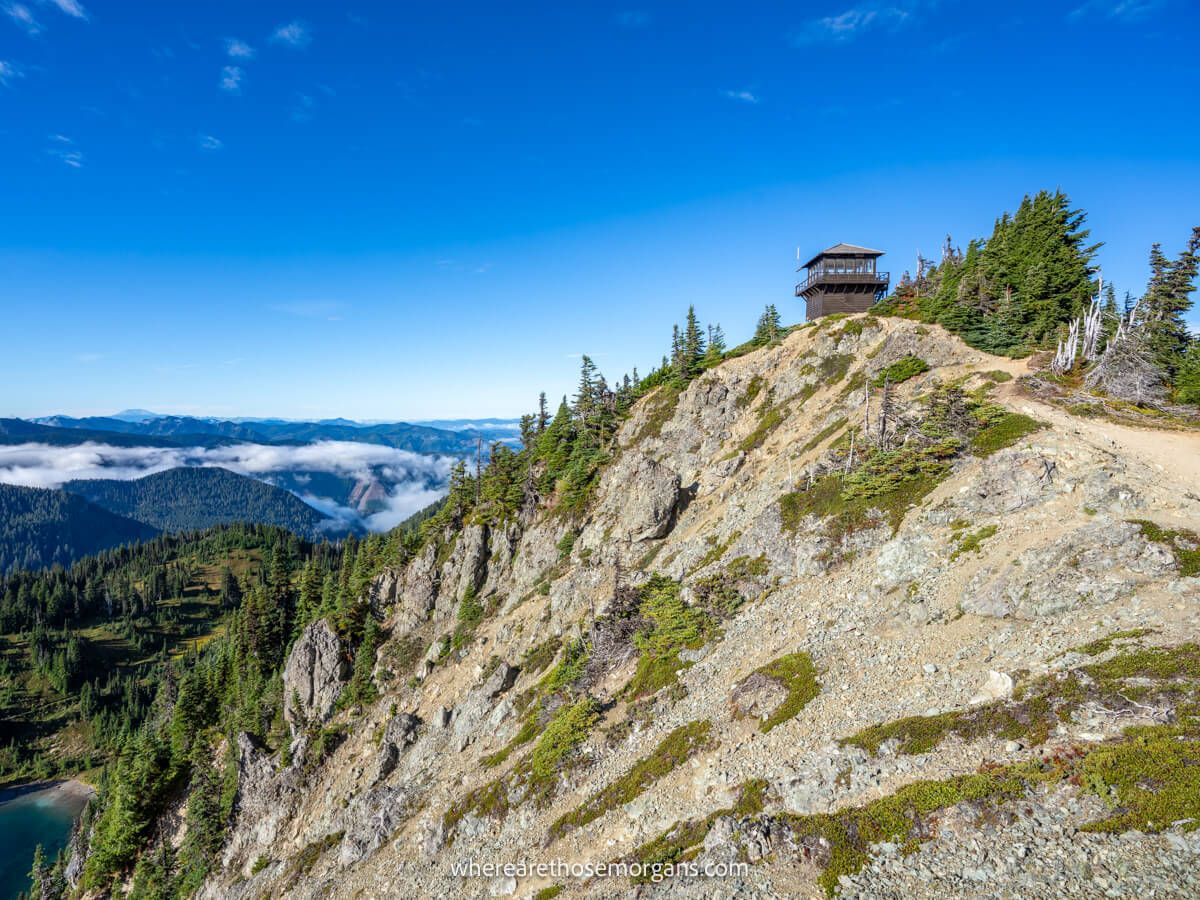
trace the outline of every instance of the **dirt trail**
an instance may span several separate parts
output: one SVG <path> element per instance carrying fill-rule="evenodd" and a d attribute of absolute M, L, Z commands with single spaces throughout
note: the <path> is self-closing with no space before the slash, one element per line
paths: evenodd
<path fill-rule="evenodd" d="M 1073 434 L 1096 448 L 1140 460 L 1162 472 L 1172 482 L 1178 485 L 1192 499 L 1200 500 L 1200 433 L 1139 428 L 1109 421 L 1087 419 L 1072 415 L 1057 407 L 1019 394 L 1012 388 L 1005 399 L 1017 409 L 1051 424 L 1059 431 Z"/>

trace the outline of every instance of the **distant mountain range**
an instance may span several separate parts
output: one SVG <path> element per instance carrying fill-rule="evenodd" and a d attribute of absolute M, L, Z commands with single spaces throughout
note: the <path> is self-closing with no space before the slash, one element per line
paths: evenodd
<path fill-rule="evenodd" d="M 431 424 L 389 423 L 365 424 L 346 419 L 330 419 L 311 422 L 276 419 L 228 419 L 159 415 L 142 410 L 127 410 L 113 416 L 76 418 L 62 415 L 47 416 L 32 420 L 0 419 L 0 443 L 20 443 L 21 438 L 62 445 L 64 435 L 49 435 L 40 427 L 86 433 L 78 441 L 88 440 L 128 447 L 128 437 L 134 435 L 168 443 L 156 445 L 210 447 L 239 442 L 271 444 L 306 444 L 321 441 L 349 441 L 387 446 L 420 453 L 457 456 L 473 454 L 480 439 L 486 444 L 499 440 L 513 441 L 516 436 L 516 420 L 497 419 L 444 421 L 439 428 Z M 140 445 L 154 445 L 141 440 Z"/>
<path fill-rule="evenodd" d="M 70 446 L 91 442 L 121 447 L 133 447 L 138 446 L 163 447 L 182 446 L 175 441 L 166 438 L 104 430 L 95 430 L 81 426 L 77 428 L 54 427 L 43 423 L 11 418 L 0 418 L 0 445 L 12 445 L 35 443 L 57 446 Z"/>
<path fill-rule="evenodd" d="M 149 539 L 158 532 L 154 527 L 111 512 L 69 492 L 0 484 L 0 576 L 14 569 L 35 569 L 56 565 L 67 565 L 76 558 L 118 545 Z"/>

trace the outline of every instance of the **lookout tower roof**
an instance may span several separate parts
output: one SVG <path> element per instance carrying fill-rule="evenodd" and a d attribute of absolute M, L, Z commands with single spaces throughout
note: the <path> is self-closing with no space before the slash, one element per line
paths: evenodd
<path fill-rule="evenodd" d="M 860 246 L 843 243 L 839 243 L 820 252 L 803 265 L 803 269 L 810 267 L 820 259 L 826 256 L 878 257 L 884 255 L 884 251 L 876 250 Z"/>

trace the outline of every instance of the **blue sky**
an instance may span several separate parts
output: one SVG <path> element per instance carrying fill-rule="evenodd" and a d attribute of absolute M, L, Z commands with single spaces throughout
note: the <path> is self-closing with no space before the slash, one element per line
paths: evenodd
<path fill-rule="evenodd" d="M 769 301 L 798 321 L 803 307 L 792 296 L 794 256 L 843 240 L 882 248 L 894 274 L 936 251 L 947 231 L 963 244 L 1028 192 L 1060 186 L 1089 213 L 1105 276 L 1121 290 L 1141 291 L 1151 241 L 1177 253 L 1200 218 L 1200 122 L 1195 118 L 1200 12 L 1190 0 L 1087 0 L 993 4 L 922 0 L 798 3 L 516 3 L 104 2 L 97 0 L 0 0 L 0 415 L 106 412 L 129 406 L 196 414 L 414 418 L 520 414 L 544 388 L 552 396 L 571 390 L 582 351 L 611 377 L 655 363 L 689 302 L 738 341 Z"/>

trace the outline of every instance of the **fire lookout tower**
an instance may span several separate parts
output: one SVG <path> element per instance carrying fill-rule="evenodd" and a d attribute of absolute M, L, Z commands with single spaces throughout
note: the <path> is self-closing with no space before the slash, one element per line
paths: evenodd
<path fill-rule="evenodd" d="M 851 313 L 864 312 L 886 295 L 889 284 L 889 273 L 877 271 L 877 260 L 885 252 L 843 243 L 839 243 L 817 254 L 802 267 L 807 275 L 795 288 L 795 296 L 804 298 L 807 306 L 806 319 L 810 321 L 832 313 Z"/>

